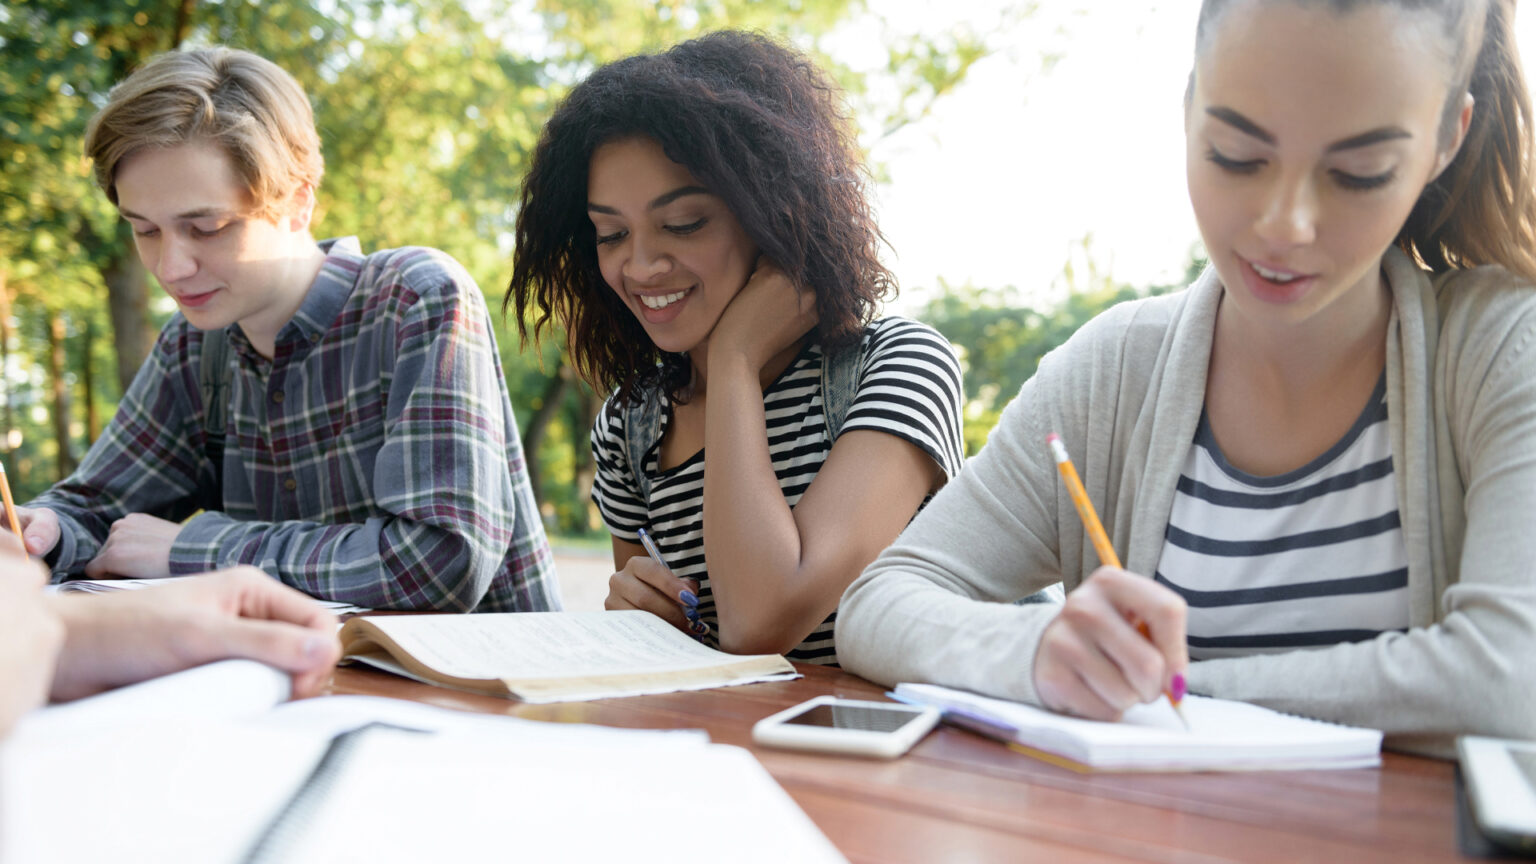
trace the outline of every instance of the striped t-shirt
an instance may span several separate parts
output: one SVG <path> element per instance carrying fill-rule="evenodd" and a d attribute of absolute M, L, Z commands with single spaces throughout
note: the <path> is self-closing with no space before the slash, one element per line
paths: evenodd
<path fill-rule="evenodd" d="M 953 476 L 964 464 L 961 431 L 961 373 L 952 345 L 932 327 L 907 319 L 892 316 L 872 323 L 863 334 L 858 384 L 839 432 L 876 429 L 909 441 L 930 455 L 947 476 Z M 624 413 L 610 397 L 595 422 L 591 440 L 597 465 L 592 497 L 614 537 L 638 543 L 637 529 L 647 527 L 670 568 L 679 576 L 699 580 L 699 615 L 711 628 L 710 644 L 719 630 L 711 586 L 705 568 L 702 506 L 705 460 L 703 449 L 668 471 L 658 470 L 658 445 L 648 449 L 643 466 L 651 481 L 651 500 L 642 500 L 625 450 Z M 832 448 L 826 434 L 821 388 L 822 349 L 809 343 L 763 394 L 769 446 L 774 472 L 788 504 L 793 507 L 808 487 Z M 834 612 L 786 656 L 798 662 L 835 664 Z M 662 416 L 662 435 L 671 419 L 670 405 Z"/>
<path fill-rule="evenodd" d="M 1155 578 L 1180 594 L 1188 603 L 1188 644 L 1191 658 L 1197 660 L 1369 640 L 1385 631 L 1406 629 L 1409 623 L 1407 559 L 1396 495 L 1383 376 L 1361 416 L 1342 439 L 1310 464 L 1279 476 L 1259 477 L 1235 469 L 1223 457 L 1204 414 L 1182 470 Z"/>

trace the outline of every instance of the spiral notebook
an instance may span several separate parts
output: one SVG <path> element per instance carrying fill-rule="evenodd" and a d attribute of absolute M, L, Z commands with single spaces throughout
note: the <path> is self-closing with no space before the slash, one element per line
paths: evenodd
<path fill-rule="evenodd" d="M 1119 722 L 1101 722 L 1075 718 L 1018 703 L 936 685 L 903 683 L 891 695 L 902 701 L 944 708 L 946 721 L 998 739 L 1018 749 L 1076 770 L 1157 772 L 1287 770 L 1373 767 L 1380 764 L 1381 732 L 1288 715 L 1243 702 L 1191 696 L 1181 703 L 1187 729 L 1165 699 L 1131 708 Z"/>

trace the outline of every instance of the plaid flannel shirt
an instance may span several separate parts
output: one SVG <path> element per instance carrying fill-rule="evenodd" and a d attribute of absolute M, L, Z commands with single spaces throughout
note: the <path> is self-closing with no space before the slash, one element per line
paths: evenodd
<path fill-rule="evenodd" d="M 173 575 L 248 563 L 313 596 L 382 609 L 513 611 L 560 609 L 548 544 L 536 509 L 484 298 L 468 273 L 450 257 L 429 248 L 401 248 L 362 256 L 355 237 L 321 243 L 327 259 L 297 314 L 277 335 L 273 360 L 259 356 L 237 324 L 227 329 L 235 372 L 231 388 L 222 484 L 223 511 L 207 510 L 185 521 L 169 556 Z M 198 378 L 203 334 L 178 314 L 165 327 L 106 430 L 73 475 L 30 504 L 58 512 L 63 536 L 51 557 L 56 580 L 77 573 L 96 555 L 113 521 L 135 511 L 179 522 L 197 510 L 220 483 L 207 456 Z"/>

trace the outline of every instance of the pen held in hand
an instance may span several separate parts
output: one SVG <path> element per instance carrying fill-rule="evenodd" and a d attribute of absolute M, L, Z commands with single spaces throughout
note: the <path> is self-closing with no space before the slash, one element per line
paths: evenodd
<path fill-rule="evenodd" d="M 654 560 L 670 571 L 670 567 L 666 562 L 648 531 L 644 528 L 638 528 L 637 533 L 642 545 L 645 549 L 648 555 Z"/>
<path fill-rule="evenodd" d="M 1121 569 L 1122 565 L 1105 531 L 1103 526 L 1059 435 L 1051 433 L 1047 437 L 1060 474 L 1103 565 Z M 1174 675 L 1165 695 L 1187 729 L 1189 724 L 1180 706 L 1187 689 L 1183 674 Z M 1134 625 L 1138 633 L 1151 642 L 1151 632 L 1145 621 L 1137 620 Z"/>
<path fill-rule="evenodd" d="M 709 632 L 709 627 L 699 617 L 697 609 L 697 597 L 690 591 L 684 591 L 679 599 L 683 604 L 685 616 L 689 623 L 689 631 L 696 639 L 700 639 Z M 666 562 L 649 532 L 644 528 L 638 528 L 637 533 L 642 545 L 650 557 L 670 572 L 671 568 Z"/>

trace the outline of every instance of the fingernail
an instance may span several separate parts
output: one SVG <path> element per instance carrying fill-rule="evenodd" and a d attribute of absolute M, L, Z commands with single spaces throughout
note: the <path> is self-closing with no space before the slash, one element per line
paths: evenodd
<path fill-rule="evenodd" d="M 694 622 L 699 621 L 699 614 L 696 607 L 685 607 L 684 612 L 685 616 L 689 621 Z"/>
<path fill-rule="evenodd" d="M 698 599 L 695 593 L 684 588 L 678 595 L 681 602 L 691 608 L 696 607 L 698 603 Z"/>
<path fill-rule="evenodd" d="M 1170 684 L 1170 692 L 1174 701 L 1181 701 L 1187 694 L 1187 685 L 1185 677 L 1182 673 L 1173 675 Z"/>
<path fill-rule="evenodd" d="M 707 634 L 709 632 L 709 628 L 707 624 L 696 618 L 694 618 L 691 623 L 690 628 L 694 633 L 701 635 Z"/>
<path fill-rule="evenodd" d="M 303 654 L 306 659 L 316 659 L 321 655 L 324 643 L 320 637 L 316 636 L 310 636 L 305 641 L 303 648 Z"/>

